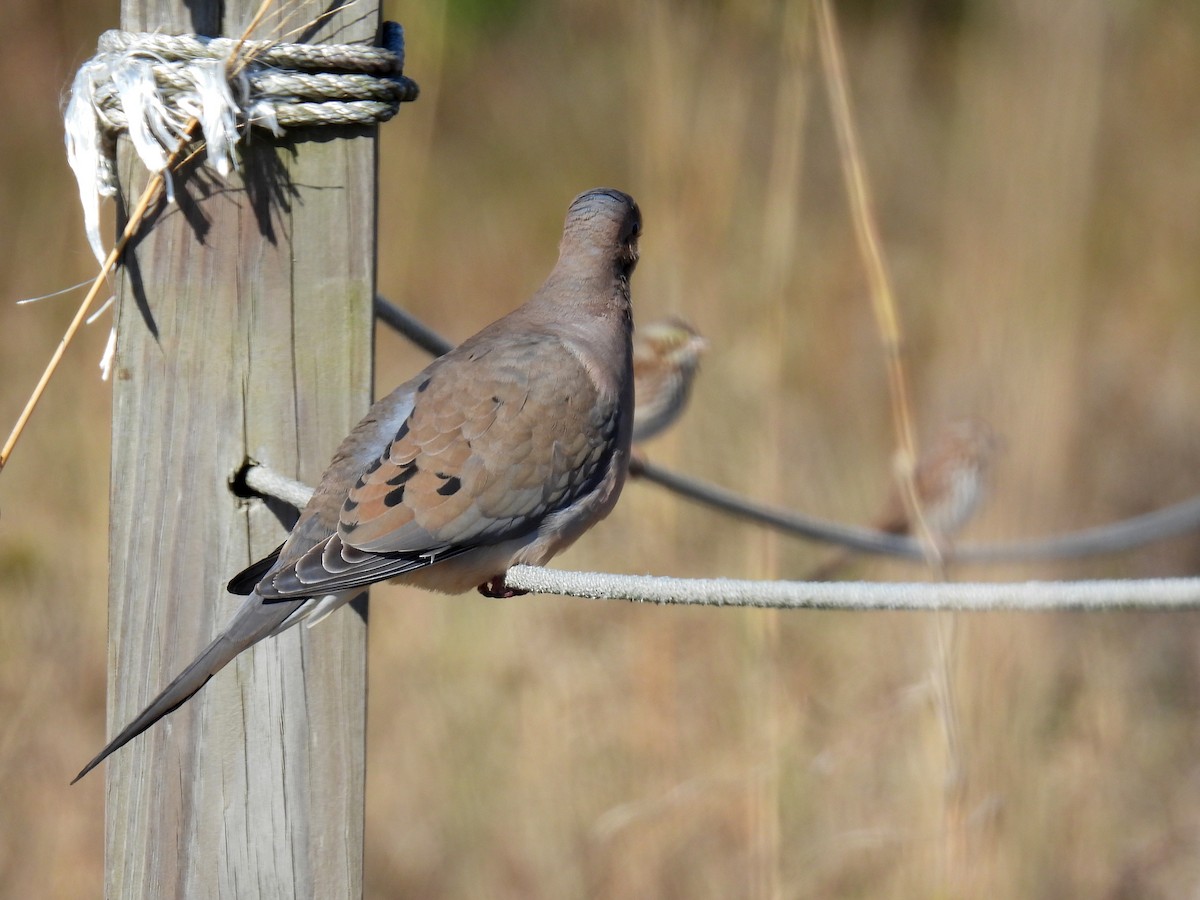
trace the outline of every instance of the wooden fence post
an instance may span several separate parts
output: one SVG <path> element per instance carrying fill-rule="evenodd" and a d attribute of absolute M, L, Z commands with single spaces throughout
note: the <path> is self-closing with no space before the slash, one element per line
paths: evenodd
<path fill-rule="evenodd" d="M 174 180 L 178 203 L 160 212 L 152 228 L 128 254 L 119 283 L 112 445 L 108 718 L 110 731 L 128 721 L 222 626 L 239 603 L 223 589 L 228 577 L 278 544 L 287 532 L 262 501 L 238 499 L 229 480 L 248 457 L 314 484 L 339 441 L 368 407 L 372 383 L 376 181 L 376 128 L 296 130 L 279 142 L 256 132 L 244 149 L 242 172 L 225 181 L 196 170 Z M 365 717 L 365 620 L 348 608 L 311 630 L 300 628 L 259 644 L 221 672 L 198 696 L 107 761 L 107 896 L 124 898 L 285 897 L 337 898 L 361 896 Z M 240 36 L 260 0 L 122 0 L 122 26 L 125 30 Z M 271 12 L 257 35 L 339 43 L 373 40 L 378 24 L 378 3 L 361 0 L 329 17 L 330 3 L 292 0 Z M 148 177 L 122 138 L 119 160 L 123 209 L 135 201 Z"/>

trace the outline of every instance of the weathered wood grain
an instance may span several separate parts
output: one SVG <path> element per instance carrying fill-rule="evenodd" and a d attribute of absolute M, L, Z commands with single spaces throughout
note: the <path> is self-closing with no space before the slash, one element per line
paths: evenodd
<path fill-rule="evenodd" d="M 291 135 L 281 146 L 256 133 L 240 176 L 218 183 L 202 173 L 176 181 L 179 205 L 165 208 L 124 269 L 118 291 L 118 353 L 114 389 L 110 572 L 109 728 L 125 723 L 213 637 L 239 602 L 223 590 L 229 576 L 277 545 L 287 531 L 266 504 L 235 498 L 228 482 L 248 456 L 314 484 L 339 441 L 369 405 L 372 375 L 376 149 L 375 129 Z M 260 644 L 220 673 L 198 696 L 107 762 L 107 896 L 116 898 L 348 897 L 361 896 L 365 705 L 365 622 L 348 608 L 311 630 L 301 628 Z M 124 0 L 122 28 L 239 35 L 260 0 Z M 378 22 L 377 3 L 359 2 L 324 21 L 306 40 L 343 42 L 373 38 Z M 135 201 L 147 177 L 125 145 L 119 163 L 126 206 Z M 327 12 L 329 3 L 288 2 L 285 31 Z"/>

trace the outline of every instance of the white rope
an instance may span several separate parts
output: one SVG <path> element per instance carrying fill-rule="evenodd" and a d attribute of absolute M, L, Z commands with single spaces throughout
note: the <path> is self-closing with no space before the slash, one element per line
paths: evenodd
<path fill-rule="evenodd" d="M 553 570 L 526 566 L 513 566 L 506 575 L 506 586 L 520 590 L 587 598 L 679 605 L 760 607 L 784 609 L 1014 611 L 1142 609 L 1190 609 L 1200 606 L 1200 578 L 1006 583 L 913 583 L 760 581 L 725 579 L 691 579 Z"/>
<path fill-rule="evenodd" d="M 396 23 L 385 23 L 382 48 L 358 44 L 318 45 L 110 31 L 101 36 L 96 55 L 81 66 L 73 81 L 65 113 L 65 137 L 68 160 L 77 178 L 88 241 L 99 262 L 105 257 L 99 231 L 99 200 L 115 193 L 115 135 L 126 131 L 140 159 L 150 172 L 165 173 L 170 155 L 185 135 L 188 120 L 195 118 L 200 124 L 209 164 L 223 177 L 237 166 L 236 146 L 249 123 L 269 130 L 277 137 L 293 127 L 365 125 L 390 120 L 402 102 L 416 99 L 417 85 L 403 76 L 403 31 Z M 165 178 L 168 199 L 174 199 L 170 177 Z"/>
<path fill-rule="evenodd" d="M 301 510 L 307 505 L 313 493 L 313 489 L 307 485 L 282 475 L 266 467 L 254 464 L 245 469 L 245 484 L 259 494 L 281 500 Z"/>
<path fill-rule="evenodd" d="M 791 582 L 724 579 L 691 579 L 558 570 L 516 565 L 507 571 L 506 585 L 517 590 L 590 599 L 619 600 L 657 604 L 805 609 L 947 611 L 1152 610 L 1176 610 L 1200 608 L 1200 578 L 992 583 Z M 245 483 L 253 490 L 302 508 L 312 496 L 312 488 L 257 464 L 245 471 Z"/>

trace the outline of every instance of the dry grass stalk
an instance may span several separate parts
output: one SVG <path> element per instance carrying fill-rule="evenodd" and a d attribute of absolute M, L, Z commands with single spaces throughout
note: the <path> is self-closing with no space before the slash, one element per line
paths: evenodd
<path fill-rule="evenodd" d="M 930 565 L 940 572 L 942 565 L 941 554 L 923 513 L 913 477 L 917 450 L 903 357 L 903 336 L 887 266 L 883 254 L 871 195 L 851 110 L 843 55 L 835 17 L 828 0 L 820 0 L 815 4 L 819 48 L 851 210 L 856 236 L 866 269 L 872 304 L 884 351 L 897 447 L 895 467 L 901 491 L 912 518 L 919 525 L 915 533 L 923 542 Z"/>
<path fill-rule="evenodd" d="M 0 452 L 0 472 L 4 468 L 56 370 L 78 330 L 87 318 L 90 309 L 101 289 L 120 260 L 131 239 L 138 233 L 150 210 L 161 198 L 165 181 L 163 173 L 159 172 L 152 176 L 139 198 L 121 234 L 115 242 L 31 394 Z M 251 60 L 255 50 L 242 55 L 241 48 L 273 4 L 275 0 L 264 0 L 241 36 L 230 61 L 229 72 L 234 75 Z M 184 134 L 168 157 L 168 169 L 175 170 L 192 158 L 200 148 L 185 156 L 185 151 L 195 143 L 200 123 L 194 116 L 184 125 Z"/>

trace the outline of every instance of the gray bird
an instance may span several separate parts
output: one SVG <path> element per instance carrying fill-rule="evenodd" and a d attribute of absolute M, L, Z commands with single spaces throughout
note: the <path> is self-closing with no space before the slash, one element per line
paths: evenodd
<path fill-rule="evenodd" d="M 630 277 L 637 261 L 642 216 L 631 196 L 603 187 L 578 195 L 567 212 L 558 261 L 543 285 L 527 303 L 479 332 L 377 403 L 341 444 L 285 543 L 232 579 L 228 590 L 248 596 L 224 631 L 77 775 L 76 782 L 104 759 L 189 699 L 243 650 L 306 619 L 313 623 L 353 598 L 366 585 L 388 579 L 450 594 L 476 587 L 488 596 L 512 596 L 504 575 L 515 564 L 543 565 L 611 511 L 624 484 L 630 450 L 633 408 Z"/>

